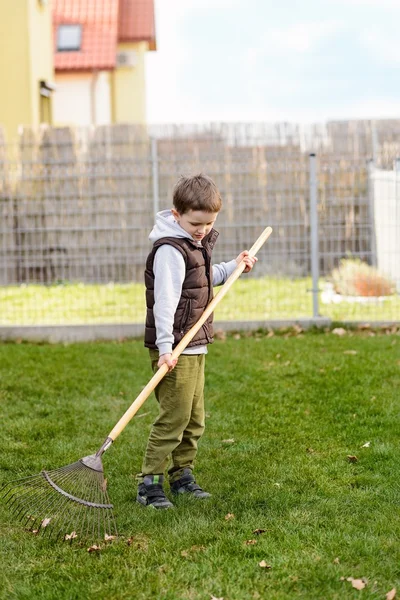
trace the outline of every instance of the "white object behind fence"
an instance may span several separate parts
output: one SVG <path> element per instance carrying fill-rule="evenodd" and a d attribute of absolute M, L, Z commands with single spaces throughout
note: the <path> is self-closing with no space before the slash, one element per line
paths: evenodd
<path fill-rule="evenodd" d="M 374 168 L 370 171 L 373 187 L 373 205 L 375 230 L 376 260 L 378 269 L 387 275 L 396 283 L 397 289 L 400 293 L 400 169 L 389 171 Z"/>

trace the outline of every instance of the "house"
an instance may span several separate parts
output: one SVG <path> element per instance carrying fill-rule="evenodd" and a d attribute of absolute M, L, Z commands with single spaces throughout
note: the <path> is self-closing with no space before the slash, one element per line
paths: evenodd
<path fill-rule="evenodd" d="M 41 123 L 60 125 L 92 125 L 116 123 L 144 123 L 146 119 L 145 76 L 145 53 L 156 49 L 154 14 L 154 0 L 13 0 L 13 2 L 0 2 L 0 124 L 4 128 L 8 141 L 15 140 L 19 125 L 36 127 Z"/>
<path fill-rule="evenodd" d="M 0 127 L 4 128 L 7 141 L 11 142 L 15 140 L 19 125 L 31 125 L 35 127 L 42 122 L 51 123 L 52 117 L 51 96 L 54 77 L 52 37 L 52 22 L 50 6 L 47 0 L 15 0 L 11 2 L 0 1 Z"/>
<path fill-rule="evenodd" d="M 54 59 L 56 91 L 53 101 L 53 113 L 54 123 L 58 125 L 95 125 L 115 123 L 142 123 L 146 122 L 145 97 L 145 55 L 148 50 L 155 50 L 154 0 L 78 0 L 53 0 L 53 11 Z"/>

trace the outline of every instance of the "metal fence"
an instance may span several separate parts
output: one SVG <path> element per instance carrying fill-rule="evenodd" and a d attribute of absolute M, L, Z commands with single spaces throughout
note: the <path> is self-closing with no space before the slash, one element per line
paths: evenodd
<path fill-rule="evenodd" d="M 10 147 L 0 140 L 0 331 L 15 332 L 18 326 L 71 326 L 123 324 L 121 331 L 130 331 L 128 324 L 142 326 L 144 315 L 143 268 L 149 248 L 148 236 L 157 211 L 171 206 L 171 189 L 179 175 L 202 171 L 213 177 L 221 191 L 224 206 L 216 224 L 221 236 L 215 250 L 215 262 L 231 259 L 253 242 L 264 226 L 271 225 L 275 231 L 261 252 L 256 270 L 239 281 L 215 314 L 218 320 L 236 326 L 325 317 L 337 321 L 398 321 L 400 316 L 399 282 L 400 190 L 396 175 L 390 174 L 400 151 L 400 121 L 358 121 L 304 127 L 287 124 L 216 124 L 208 126 L 169 126 L 161 127 L 111 126 L 86 129 L 44 128 L 36 132 L 23 128 L 17 145 Z M 359 259 L 363 264 L 349 263 L 353 280 L 339 290 L 337 266 L 344 259 Z M 351 282 L 360 288 L 360 295 L 351 290 Z M 365 264 L 376 267 L 376 272 L 365 271 Z"/>

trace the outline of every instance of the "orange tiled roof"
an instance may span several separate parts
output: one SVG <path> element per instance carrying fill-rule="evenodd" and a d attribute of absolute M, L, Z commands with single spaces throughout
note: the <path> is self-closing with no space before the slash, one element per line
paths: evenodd
<path fill-rule="evenodd" d="M 119 41 L 131 42 L 142 41 L 148 41 L 151 50 L 156 50 L 154 7 L 154 0 L 119 0 L 119 14 L 118 37 Z"/>
<path fill-rule="evenodd" d="M 87 70 L 100 69 L 105 70 L 115 68 L 116 59 L 118 32 L 118 0 L 53 0 L 53 29 L 55 53 L 54 58 L 55 67 L 56 71 L 69 70 Z M 67 25 L 70 24 L 82 24 L 82 39 L 80 51 L 57 52 L 57 30 L 59 25 Z"/>

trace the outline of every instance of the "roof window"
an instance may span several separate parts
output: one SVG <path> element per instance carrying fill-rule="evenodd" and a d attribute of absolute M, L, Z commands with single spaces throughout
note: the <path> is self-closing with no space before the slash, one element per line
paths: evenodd
<path fill-rule="evenodd" d="M 71 24 L 67 25 L 59 25 L 57 32 L 57 52 L 73 51 L 77 51 L 81 50 L 82 26 L 78 24 Z"/>

